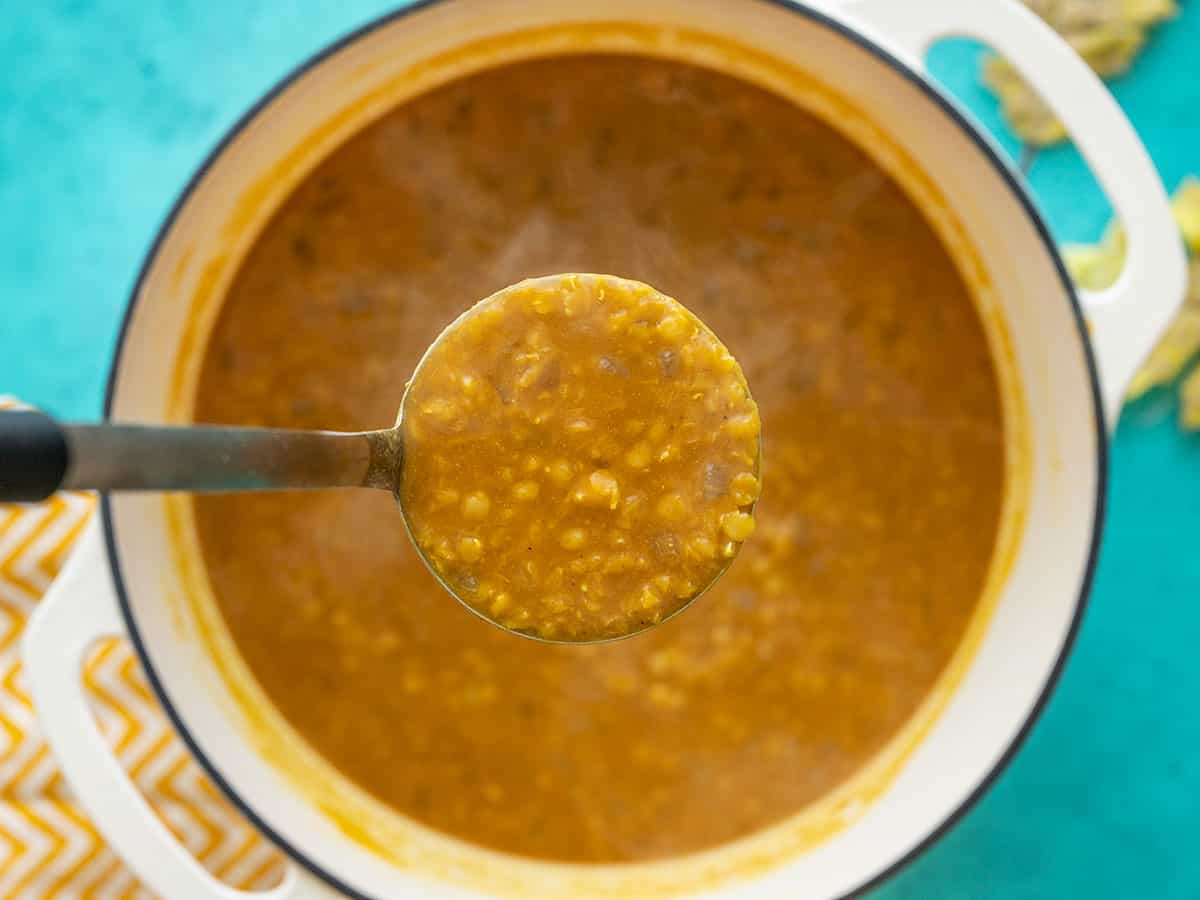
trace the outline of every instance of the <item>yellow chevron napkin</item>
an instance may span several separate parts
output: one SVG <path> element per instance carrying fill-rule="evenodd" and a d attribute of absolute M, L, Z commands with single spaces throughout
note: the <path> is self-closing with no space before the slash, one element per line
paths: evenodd
<path fill-rule="evenodd" d="M 90 494 L 62 493 L 42 504 L 0 505 L 0 900 L 120 900 L 152 897 L 108 847 L 75 800 L 43 738 L 24 682 L 20 658 L 20 640 L 26 621 L 60 567 L 96 504 Z M 153 697 L 131 647 L 122 639 L 110 639 L 99 645 L 84 667 L 84 677 L 95 715 L 116 754 L 163 821 L 208 869 L 231 886 L 249 890 L 270 888 L 282 878 L 283 862 L 279 854 L 225 802 L 189 755 Z M 0 398 L 0 408 L 15 405 L 11 399 Z"/>

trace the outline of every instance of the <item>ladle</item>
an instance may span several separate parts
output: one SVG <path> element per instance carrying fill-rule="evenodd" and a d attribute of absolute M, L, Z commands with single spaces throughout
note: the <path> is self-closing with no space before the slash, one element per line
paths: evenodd
<path fill-rule="evenodd" d="M 703 593 L 729 565 L 742 538 L 728 543 L 700 581 L 659 611 L 626 627 L 623 619 L 606 631 L 556 632 L 491 610 L 496 604 L 474 595 L 478 581 L 472 574 L 456 579 L 459 569 L 418 540 L 402 488 L 406 464 L 405 409 L 414 386 L 427 376 L 428 362 L 490 304 L 494 314 L 516 298 L 553 298 L 557 291 L 585 291 L 603 304 L 607 289 L 611 308 L 617 307 L 617 297 L 654 297 L 654 303 L 679 305 L 645 285 L 612 276 L 551 275 L 510 286 L 475 305 L 443 330 L 422 359 L 404 391 L 397 423 L 391 428 L 361 432 L 315 431 L 217 425 L 174 426 L 118 423 L 90 424 L 59 423 L 42 412 L 28 410 L 0 412 L 0 501 L 39 501 L 60 490 L 218 492 L 353 487 L 384 489 L 394 494 L 405 523 L 422 559 L 445 588 L 479 616 L 525 636 L 557 642 L 587 643 L 618 638 L 665 621 Z M 734 367 L 728 352 L 695 317 L 679 306 L 693 334 L 700 329 Z M 757 496 L 758 454 L 752 464 L 755 500 Z M 757 415 L 754 411 L 754 450 L 758 450 Z M 599 490 L 608 490 L 607 477 L 600 479 Z M 616 516 L 618 494 L 613 494 L 612 510 Z M 682 422 L 689 410 L 676 410 Z M 753 499 L 740 507 L 752 511 Z"/>

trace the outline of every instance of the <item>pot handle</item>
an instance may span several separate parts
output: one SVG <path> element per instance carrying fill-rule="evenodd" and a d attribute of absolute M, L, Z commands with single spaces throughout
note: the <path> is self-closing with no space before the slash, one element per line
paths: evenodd
<path fill-rule="evenodd" d="M 952 36 L 978 39 L 1004 55 L 1045 100 L 1067 128 L 1116 211 L 1127 237 L 1126 261 L 1118 280 L 1105 291 L 1078 291 L 1089 322 L 1092 345 L 1100 371 L 1105 412 L 1110 427 L 1114 427 L 1129 383 L 1142 361 L 1178 311 L 1185 295 L 1187 275 L 1185 253 L 1165 192 L 1150 157 L 1124 113 L 1098 77 L 1057 33 L 1016 0 L 965 2 L 961 0 L 852 0 L 838 5 L 847 15 L 879 28 L 883 47 L 899 45 L 911 67 L 923 71 L 925 51 L 936 39 Z"/>
<path fill-rule="evenodd" d="M 95 514 L 84 530 L 72 554 L 28 622 L 22 645 L 24 672 L 44 734 L 69 784 L 106 840 L 146 885 L 161 896 L 182 900 L 312 900 L 331 895 L 294 865 L 289 866 L 282 884 L 268 892 L 244 892 L 229 887 L 214 877 L 181 846 L 148 804 L 111 751 L 92 714 L 83 689 L 82 672 L 84 657 L 98 639 L 126 634 L 104 548 L 100 518 Z"/>

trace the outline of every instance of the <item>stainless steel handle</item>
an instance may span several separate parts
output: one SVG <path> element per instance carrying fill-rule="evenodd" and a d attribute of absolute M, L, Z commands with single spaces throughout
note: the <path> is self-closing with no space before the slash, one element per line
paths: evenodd
<path fill-rule="evenodd" d="M 111 491 L 171 491 L 212 492 L 317 488 L 349 486 L 394 489 L 403 454 L 399 429 L 364 432 L 309 431 L 221 426 L 168 426 L 125 424 L 61 424 L 42 413 L 30 410 L 0 414 L 0 501 L 29 501 L 42 499 L 60 488 Z"/>
<path fill-rule="evenodd" d="M 316 488 L 345 486 L 393 489 L 400 448 L 398 433 L 391 430 L 360 432 L 303 431 L 279 429 L 215 426 L 183 427 L 113 424 L 109 425 L 63 425 L 69 459 L 62 486 L 66 488 L 126 491 L 170 491 L 211 492 Z"/>

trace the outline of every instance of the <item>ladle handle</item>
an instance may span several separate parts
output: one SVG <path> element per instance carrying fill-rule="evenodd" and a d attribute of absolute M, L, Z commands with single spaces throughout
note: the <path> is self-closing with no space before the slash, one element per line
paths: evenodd
<path fill-rule="evenodd" d="M 208 492 L 293 489 L 350 486 L 391 488 L 398 468 L 399 442 L 396 431 L 340 432 L 216 426 L 171 426 L 120 424 L 61 424 L 41 412 L 24 410 L 0 413 L 0 502 L 40 501 L 59 489 L 92 489 L 104 491 L 175 491 Z"/>

